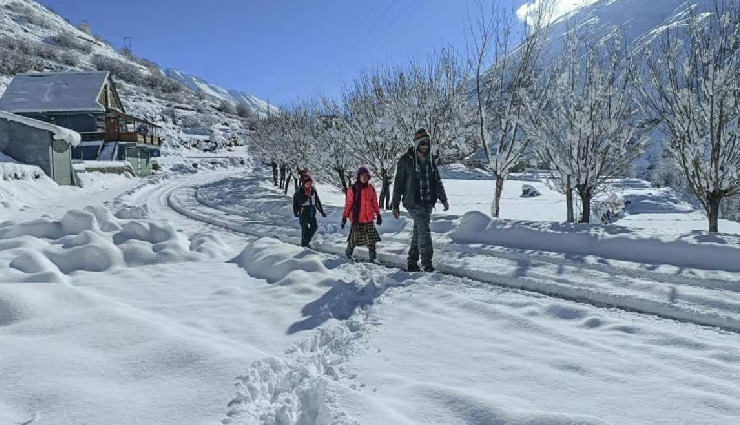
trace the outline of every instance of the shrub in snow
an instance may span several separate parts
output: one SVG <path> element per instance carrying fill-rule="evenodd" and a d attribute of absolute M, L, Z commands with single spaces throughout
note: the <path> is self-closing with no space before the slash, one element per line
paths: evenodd
<path fill-rule="evenodd" d="M 22 38 L 18 38 L 6 36 L 0 37 L 0 46 L 8 50 L 15 51 L 27 55 L 31 56 L 36 54 L 38 49 L 38 44 Z"/>
<path fill-rule="evenodd" d="M 250 118 L 255 116 L 255 115 L 250 106 L 243 102 L 239 102 L 236 107 L 236 111 L 237 115 L 243 118 Z"/>
<path fill-rule="evenodd" d="M 84 21 L 77 25 L 77 29 L 89 35 L 93 35 L 93 32 L 91 27 L 88 22 Z"/>
<path fill-rule="evenodd" d="M 13 75 L 18 73 L 22 73 L 37 69 L 40 67 L 38 61 L 31 56 L 20 52 L 16 50 L 7 50 L 4 46 L 0 46 L 0 74 L 7 75 Z"/>
<path fill-rule="evenodd" d="M 13 1 L 4 5 L 5 8 L 10 11 L 19 14 L 23 14 L 27 12 L 28 8 L 28 6 L 22 2 L 18 1 Z"/>
<path fill-rule="evenodd" d="M 522 193 L 521 197 L 529 198 L 534 197 L 541 196 L 541 193 L 534 187 L 528 184 L 523 184 L 522 187 Z"/>
<path fill-rule="evenodd" d="M 90 53 L 92 50 L 92 46 L 90 42 L 83 39 L 70 32 L 63 31 L 58 34 L 49 40 L 61 47 L 72 49 L 80 51 L 84 53 Z"/>
<path fill-rule="evenodd" d="M 220 104 L 219 105 L 219 111 L 232 115 L 236 115 L 237 111 L 234 105 L 229 101 L 225 100 L 221 100 Z"/>
<path fill-rule="evenodd" d="M 19 1 L 14 1 L 5 5 L 5 8 L 15 14 L 13 19 L 17 22 L 22 23 L 26 23 L 44 28 L 50 28 L 49 24 L 44 17 L 33 8 Z"/>
<path fill-rule="evenodd" d="M 12 75 L 33 70 L 40 70 L 39 51 L 41 45 L 24 39 L 2 36 L 0 39 L 0 74 Z M 49 55 L 45 51 L 40 55 Z"/>
<path fill-rule="evenodd" d="M 71 67 L 75 67 L 79 65 L 79 57 L 70 52 L 66 52 L 62 52 L 59 58 L 59 62 L 63 64 Z"/>
<path fill-rule="evenodd" d="M 59 50 L 52 46 L 48 45 L 39 45 L 37 49 L 37 55 L 42 58 L 56 62 L 61 62 L 60 57 Z M 68 51 L 64 53 L 69 53 Z"/>
<path fill-rule="evenodd" d="M 162 91 L 162 98 L 170 102 L 175 103 L 182 104 L 188 101 L 187 97 L 182 93 L 182 85 L 181 88 L 176 91 L 172 92 Z M 170 117 L 176 118 L 176 113 L 174 112 L 174 108 L 167 112 Z M 173 119 L 173 123 L 178 124 L 174 121 Z"/>
<path fill-rule="evenodd" d="M 160 70 L 156 69 L 144 78 L 145 85 L 163 93 L 177 93 L 183 91 L 184 87 L 181 83 L 162 74 Z"/>
<path fill-rule="evenodd" d="M 593 203 L 592 206 L 593 213 L 592 218 L 593 223 L 609 224 L 613 223 L 624 216 L 625 208 L 625 202 L 615 194 L 613 192 L 609 197 L 604 200 L 598 200 Z"/>
<path fill-rule="evenodd" d="M 132 64 L 103 55 L 97 54 L 92 57 L 92 63 L 96 70 L 103 71 L 108 71 L 116 77 L 133 84 L 138 85 L 144 85 L 144 77 L 141 71 Z"/>

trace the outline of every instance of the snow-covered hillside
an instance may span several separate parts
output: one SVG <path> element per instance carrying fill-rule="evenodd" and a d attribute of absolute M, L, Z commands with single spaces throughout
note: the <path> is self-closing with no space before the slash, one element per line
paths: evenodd
<path fill-rule="evenodd" d="M 248 123 L 236 114 L 222 112 L 219 107 L 223 94 L 216 90 L 194 90 L 191 86 L 167 77 L 155 62 L 139 57 L 125 49 L 117 50 L 95 33 L 95 29 L 85 25 L 75 26 L 54 12 L 31 0 L 0 0 L 0 95 L 4 91 L 14 74 L 32 71 L 105 70 L 112 73 L 127 112 L 145 118 L 162 126 L 165 139 L 165 153 L 179 149 L 187 140 L 182 131 L 195 130 L 210 135 L 213 141 L 227 141 L 234 138 L 244 140 Z M 266 113 L 266 102 L 250 96 L 248 104 L 258 113 Z"/>
<path fill-rule="evenodd" d="M 211 84 L 199 77 L 171 68 L 163 70 L 167 76 L 180 82 L 193 91 L 202 91 L 208 95 L 216 98 L 228 101 L 236 105 L 242 103 L 247 104 L 253 111 L 261 116 L 266 116 L 269 110 L 274 113 L 279 110 L 273 105 L 246 92 L 232 89 L 228 89 L 215 85 Z"/>
<path fill-rule="evenodd" d="M 696 12 L 702 13 L 711 11 L 716 0 L 653 0 L 649 1 L 641 0 L 599 0 L 581 7 L 557 20 L 551 28 L 551 43 L 556 45 L 560 43 L 563 34 L 572 28 L 587 29 L 597 36 L 612 33 L 615 29 L 619 28 L 626 43 L 636 43 L 640 45 L 650 41 L 661 34 L 662 30 L 679 20 L 691 8 L 695 8 Z"/>

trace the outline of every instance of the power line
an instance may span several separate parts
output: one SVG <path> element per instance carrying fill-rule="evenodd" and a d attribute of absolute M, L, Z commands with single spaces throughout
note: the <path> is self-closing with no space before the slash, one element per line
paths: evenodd
<path fill-rule="evenodd" d="M 369 41 L 372 37 L 372 33 L 377 25 L 382 19 L 398 2 L 398 0 L 393 0 L 390 5 L 390 6 L 385 9 L 378 17 L 371 26 L 367 34 L 358 45 L 358 47 L 361 47 Z"/>

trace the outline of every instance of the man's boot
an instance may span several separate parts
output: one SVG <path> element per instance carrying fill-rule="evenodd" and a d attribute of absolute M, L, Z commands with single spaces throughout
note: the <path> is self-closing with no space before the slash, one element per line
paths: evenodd
<path fill-rule="evenodd" d="M 348 259 L 352 259 L 353 251 L 353 247 L 350 245 L 348 245 L 345 251 L 345 254 Z"/>
<path fill-rule="evenodd" d="M 375 249 L 371 249 L 370 251 L 369 249 L 369 261 L 374 263 L 377 259 L 377 254 Z"/>
<path fill-rule="evenodd" d="M 410 272 L 420 272 L 421 270 L 416 262 L 409 262 L 408 264 L 407 271 Z"/>

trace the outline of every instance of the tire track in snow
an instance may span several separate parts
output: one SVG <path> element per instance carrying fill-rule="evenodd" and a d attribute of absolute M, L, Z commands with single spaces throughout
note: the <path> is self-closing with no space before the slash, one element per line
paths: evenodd
<path fill-rule="evenodd" d="M 536 264 L 550 264 L 558 266 L 568 266 L 605 273 L 615 274 L 636 279 L 646 279 L 671 285 L 684 285 L 707 289 L 722 290 L 740 293 L 740 287 L 736 282 L 725 280 L 700 278 L 687 276 L 675 275 L 643 269 L 638 270 L 609 264 L 579 262 L 560 257 L 561 253 L 550 253 L 539 251 L 530 252 L 502 247 L 493 247 L 466 245 L 461 245 L 451 242 L 434 240 L 435 252 L 446 251 L 457 254 L 473 254 L 499 258 L 514 261 L 527 261 Z M 227 213 L 243 217 L 255 223 L 261 223 L 268 224 L 284 220 L 285 216 L 269 211 L 259 211 L 273 220 L 258 220 L 237 209 L 220 205 L 209 198 L 201 186 L 195 190 L 195 197 L 197 201 L 205 206 Z M 383 239 L 407 244 L 407 240 L 384 234 Z M 620 261 L 624 263 L 631 263 L 627 261 Z"/>
<path fill-rule="evenodd" d="M 352 377 L 343 375 L 343 363 L 354 353 L 365 348 L 363 336 L 372 332 L 376 319 L 372 317 L 372 307 L 364 308 L 382 294 L 389 284 L 362 274 L 356 282 L 368 282 L 365 290 L 372 288 L 370 299 L 361 297 L 353 307 L 358 307 L 353 315 L 321 325 L 310 338 L 287 352 L 284 357 L 273 357 L 254 362 L 245 375 L 238 378 L 237 395 L 229 404 L 228 414 L 222 423 L 234 425 L 266 423 L 315 425 L 319 423 L 356 424 L 352 419 L 332 408 L 332 388 L 328 383 Z M 280 237 L 285 228 L 262 221 L 245 221 L 243 216 L 231 214 L 222 214 L 197 202 L 194 195 L 196 180 L 182 184 L 171 184 L 146 196 L 156 199 L 162 207 L 171 208 L 185 217 L 242 234 L 259 237 L 278 237 L 285 242 L 298 244 L 298 237 Z M 343 248 L 332 244 L 318 244 L 317 251 L 341 255 Z M 392 267 L 402 265 L 403 260 L 393 255 L 381 255 L 382 264 Z M 360 263 L 353 266 L 359 274 L 368 269 L 390 272 L 395 270 Z M 478 282 L 519 288 L 518 285 L 501 284 L 474 278 Z M 460 277 L 460 270 L 454 269 L 447 275 Z M 403 272 L 396 272 L 406 276 L 407 281 L 416 276 Z M 357 291 L 360 286 L 353 284 L 350 291 Z M 493 281 L 503 277 L 492 274 Z M 556 292 L 555 297 L 569 299 Z M 640 313 L 644 311 L 621 308 Z M 599 305 L 587 300 L 586 304 Z"/>
<path fill-rule="evenodd" d="M 579 303 L 589 304 L 601 308 L 617 308 L 625 311 L 649 315 L 704 326 L 715 327 L 740 334 L 740 322 L 737 318 L 715 312 L 699 311 L 689 305 L 672 304 L 661 301 L 610 293 L 572 285 L 554 279 L 550 276 L 531 272 L 525 277 L 513 277 L 479 268 L 469 267 L 461 268 L 459 264 L 450 263 L 438 257 L 437 268 L 438 272 L 451 276 L 470 279 L 484 283 L 532 292 Z M 203 204 L 196 198 L 197 186 L 184 186 L 170 192 L 166 200 L 170 207 L 186 217 L 211 224 L 237 232 L 257 237 L 279 237 L 282 241 L 298 245 L 298 237 L 283 236 L 280 231 L 285 227 L 273 225 L 262 220 L 245 220 L 243 215 L 222 211 Z M 379 262 L 387 267 L 402 268 L 406 259 L 380 251 L 378 255 Z M 345 248 L 332 243 L 319 242 L 312 244 L 315 250 L 329 254 L 342 255 Z M 261 226 L 262 230 L 256 229 L 255 223 Z"/>

